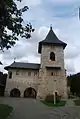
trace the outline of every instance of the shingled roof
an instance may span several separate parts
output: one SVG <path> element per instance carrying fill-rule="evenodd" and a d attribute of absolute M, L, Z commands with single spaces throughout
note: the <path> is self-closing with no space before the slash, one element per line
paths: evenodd
<path fill-rule="evenodd" d="M 3 65 L 1 61 L 0 60 L 0 65 Z"/>
<path fill-rule="evenodd" d="M 65 48 L 67 44 L 59 40 L 58 37 L 57 37 L 52 29 L 52 27 L 50 27 L 50 30 L 48 34 L 45 39 L 45 40 L 39 42 L 38 53 L 41 53 L 42 45 L 46 45 L 51 44 L 58 46 L 63 46 L 63 48 Z"/>
<path fill-rule="evenodd" d="M 30 63 L 17 62 L 13 62 L 10 66 L 6 66 L 4 69 L 8 70 L 9 69 L 31 69 L 38 70 L 40 68 L 40 64 Z"/>

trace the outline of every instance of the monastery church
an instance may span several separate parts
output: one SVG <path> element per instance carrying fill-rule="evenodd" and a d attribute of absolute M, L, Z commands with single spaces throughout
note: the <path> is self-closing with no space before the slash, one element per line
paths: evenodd
<path fill-rule="evenodd" d="M 40 58 L 40 64 L 30 63 L 15 62 L 15 60 L 10 66 L 6 66 L 5 68 L 8 72 L 7 82 L 6 85 L 5 92 L 5 96 L 18 97 L 23 97 L 28 98 L 26 97 L 32 98 L 43 99 L 49 94 L 53 94 L 57 93 L 59 95 L 63 98 L 66 98 L 67 96 L 67 83 L 65 70 L 64 65 L 64 50 L 67 44 L 59 40 L 55 34 L 51 26 L 48 34 L 44 40 L 39 42 L 38 47 L 38 53 L 39 53 L 41 57 Z"/>

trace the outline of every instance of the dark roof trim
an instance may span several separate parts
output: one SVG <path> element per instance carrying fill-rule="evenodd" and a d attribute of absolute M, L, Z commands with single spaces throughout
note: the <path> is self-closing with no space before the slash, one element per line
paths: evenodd
<path fill-rule="evenodd" d="M 66 43 L 64 46 L 62 44 L 54 43 L 56 44 L 49 43 L 45 43 L 39 42 L 38 49 L 38 53 L 41 53 L 42 47 L 42 45 L 48 45 L 59 46 L 63 46 L 63 48 L 64 50 L 67 45 Z"/>
<path fill-rule="evenodd" d="M 25 69 L 32 70 L 39 70 L 39 68 L 27 68 L 21 67 L 23 68 L 19 67 L 10 67 L 8 66 L 4 68 L 5 70 L 12 69 L 20 69 L 27 70 Z"/>
<path fill-rule="evenodd" d="M 7 69 L 30 69 L 39 70 L 40 66 L 40 64 L 30 63 L 25 63 L 19 62 L 15 62 L 13 63 L 9 66 L 7 66 L 3 69 L 9 70 Z"/>
<path fill-rule="evenodd" d="M 52 67 L 46 66 L 47 69 L 53 69 L 60 70 L 62 68 L 60 67 Z"/>

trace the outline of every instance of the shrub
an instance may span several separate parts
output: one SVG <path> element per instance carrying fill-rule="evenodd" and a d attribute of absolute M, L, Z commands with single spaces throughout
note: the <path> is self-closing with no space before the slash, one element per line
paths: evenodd
<path fill-rule="evenodd" d="M 54 102 L 54 95 L 49 94 L 49 95 L 46 96 L 45 101 L 48 102 Z M 56 96 L 56 102 L 60 102 L 61 98 L 61 96 L 57 95 Z"/>
<path fill-rule="evenodd" d="M 46 96 L 45 101 L 48 102 L 53 102 L 54 100 L 54 95 L 50 95 L 50 94 Z"/>
<path fill-rule="evenodd" d="M 77 96 L 80 97 L 80 93 L 77 93 Z"/>
<path fill-rule="evenodd" d="M 74 100 L 74 102 L 76 106 L 80 106 L 80 99 L 76 100 Z"/>
<path fill-rule="evenodd" d="M 0 119 L 5 119 L 9 116 L 13 109 L 13 108 L 9 106 L 4 104 L 0 104 Z"/>
<path fill-rule="evenodd" d="M 65 106 L 66 102 L 67 101 L 61 101 L 55 104 L 52 102 L 53 103 L 50 102 L 42 101 L 42 103 L 50 107 L 56 107 Z"/>
<path fill-rule="evenodd" d="M 68 99 L 75 99 L 75 96 L 71 95 L 68 95 Z"/>
<path fill-rule="evenodd" d="M 60 102 L 61 98 L 61 96 L 57 95 L 56 96 L 56 102 Z"/>

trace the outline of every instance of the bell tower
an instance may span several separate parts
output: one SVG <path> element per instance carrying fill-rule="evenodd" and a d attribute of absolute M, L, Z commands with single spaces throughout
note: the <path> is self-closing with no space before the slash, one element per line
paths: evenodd
<path fill-rule="evenodd" d="M 39 74 L 39 83 L 38 94 L 37 96 L 41 98 L 45 98 L 48 94 L 54 94 L 52 93 L 56 92 L 63 97 L 66 97 L 67 95 L 67 85 L 65 72 L 64 65 L 64 50 L 67 44 L 59 40 L 57 36 L 55 34 L 52 28 L 52 26 L 51 26 L 48 34 L 44 40 L 39 42 L 38 50 L 38 53 L 42 54 L 41 55 L 41 62 Z"/>

